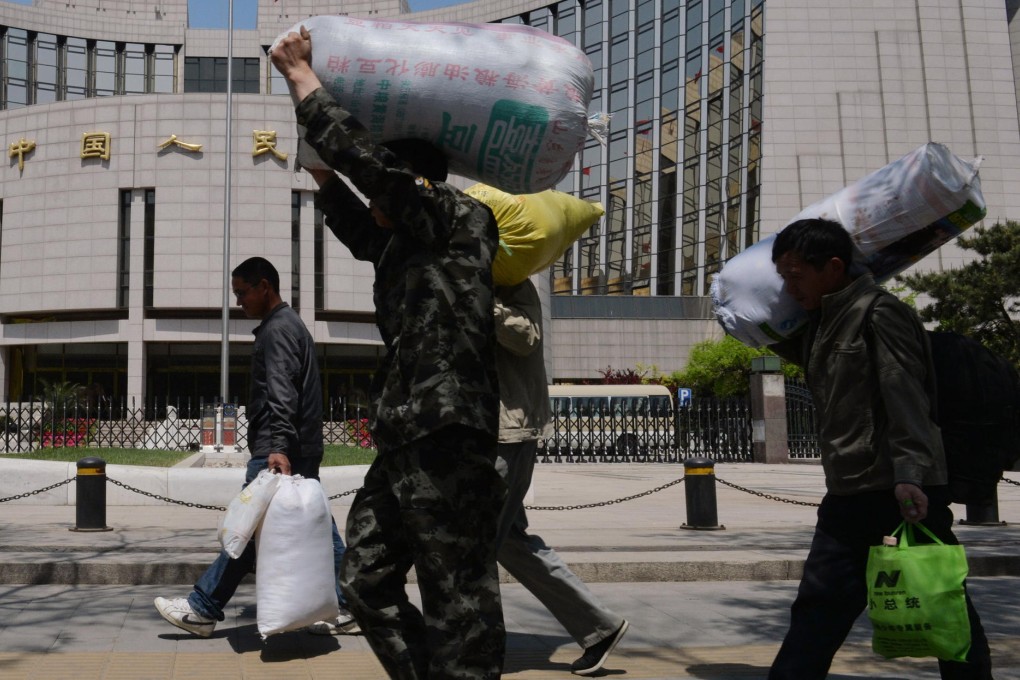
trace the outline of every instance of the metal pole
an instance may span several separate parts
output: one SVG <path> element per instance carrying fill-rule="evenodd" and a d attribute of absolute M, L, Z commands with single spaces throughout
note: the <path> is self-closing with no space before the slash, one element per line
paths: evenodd
<path fill-rule="evenodd" d="M 112 527 L 106 526 L 106 464 L 103 459 L 96 457 L 89 457 L 78 460 L 77 465 L 76 488 L 76 525 L 69 530 L 86 532 L 111 531 Z"/>
<path fill-rule="evenodd" d="M 686 505 L 688 522 L 682 525 L 681 529 L 713 530 L 726 529 L 718 523 L 718 515 L 715 489 L 716 481 L 714 473 L 714 461 L 707 458 L 691 458 L 684 461 L 685 475 L 684 479 L 685 485 Z"/>
<path fill-rule="evenodd" d="M 224 402 L 229 391 L 229 313 L 231 298 L 230 236 L 232 155 L 232 84 L 233 0 L 228 0 L 228 50 L 227 73 L 225 167 L 224 184 L 223 264 L 224 280 L 222 310 L 221 383 L 220 400 Z"/>
<path fill-rule="evenodd" d="M 983 526 L 1005 526 L 1006 522 L 999 520 L 997 489 L 994 485 L 988 495 L 981 500 L 965 504 L 966 514 L 966 518 L 958 522 L 962 525 Z"/>

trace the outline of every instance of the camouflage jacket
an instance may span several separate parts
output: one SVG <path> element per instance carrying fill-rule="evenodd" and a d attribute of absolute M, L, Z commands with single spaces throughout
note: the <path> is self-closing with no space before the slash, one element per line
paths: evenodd
<path fill-rule="evenodd" d="M 448 425 L 463 425 L 496 436 L 498 424 L 498 382 L 496 374 L 491 264 L 498 244 L 498 230 L 490 209 L 450 185 L 416 176 L 387 150 L 373 144 L 363 126 L 320 88 L 297 105 L 298 123 L 307 127 L 306 139 L 325 162 L 343 174 L 396 224 L 392 230 L 378 227 L 364 203 L 336 177 L 318 192 L 315 205 L 325 213 L 327 225 L 358 259 L 372 262 L 375 269 L 374 296 L 377 324 L 388 352 L 373 381 L 373 434 L 381 450 L 402 446 Z"/>

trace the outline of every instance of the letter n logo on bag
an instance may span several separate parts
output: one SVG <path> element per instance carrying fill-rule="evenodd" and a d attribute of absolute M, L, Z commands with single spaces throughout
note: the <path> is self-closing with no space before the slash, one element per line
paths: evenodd
<path fill-rule="evenodd" d="M 889 588 L 897 586 L 901 571 L 897 570 L 892 572 L 880 571 L 877 574 L 873 588 Z"/>

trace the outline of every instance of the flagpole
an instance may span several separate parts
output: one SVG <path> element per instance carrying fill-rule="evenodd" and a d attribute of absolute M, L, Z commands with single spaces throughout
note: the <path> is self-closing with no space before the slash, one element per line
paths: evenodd
<path fill-rule="evenodd" d="M 231 187 L 232 163 L 232 104 L 233 18 L 233 0 L 228 0 L 228 37 L 226 111 L 225 127 L 226 131 L 225 154 L 224 195 L 223 250 L 223 286 L 222 315 L 221 372 L 220 401 L 224 403 L 229 400 L 229 313 L 231 301 L 230 252 Z"/>

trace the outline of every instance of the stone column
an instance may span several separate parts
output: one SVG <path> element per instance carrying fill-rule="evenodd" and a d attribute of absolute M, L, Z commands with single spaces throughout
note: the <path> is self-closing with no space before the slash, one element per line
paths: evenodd
<path fill-rule="evenodd" d="M 752 437 L 754 461 L 760 463 L 789 463 L 789 456 L 785 392 L 785 377 L 780 371 L 780 358 L 773 356 L 763 356 L 752 359 L 750 382 L 752 417 Z"/>

